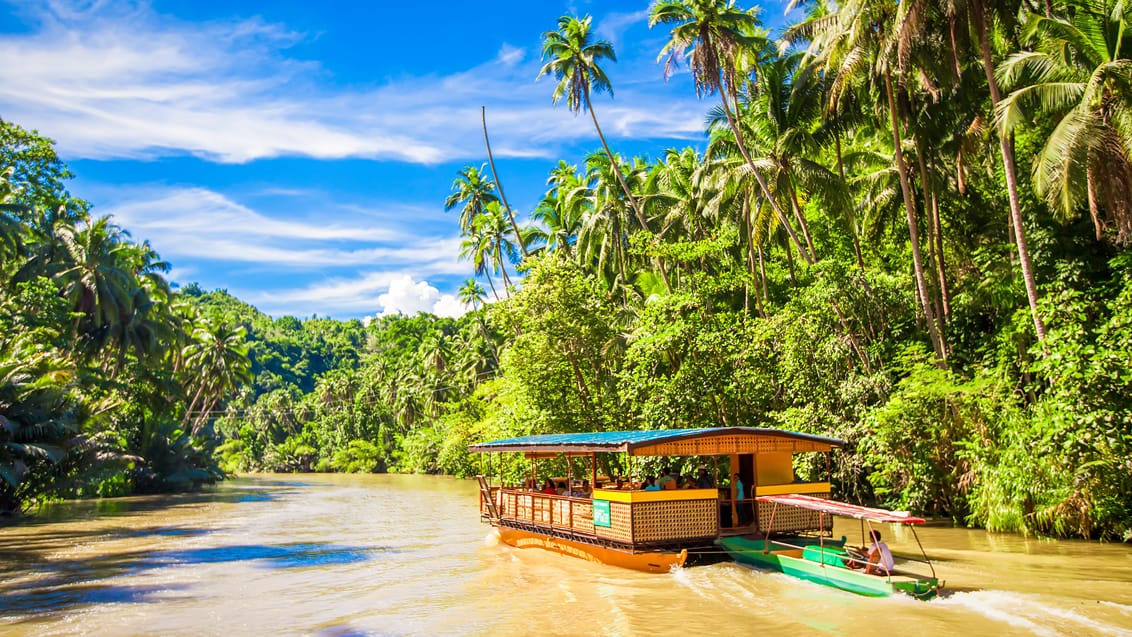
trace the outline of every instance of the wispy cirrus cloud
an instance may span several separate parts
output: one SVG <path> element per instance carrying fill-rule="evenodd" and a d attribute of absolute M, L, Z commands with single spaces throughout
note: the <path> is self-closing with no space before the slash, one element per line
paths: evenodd
<path fill-rule="evenodd" d="M 224 194 L 204 187 L 153 186 L 101 187 L 98 213 L 112 216 L 115 223 L 129 229 L 135 239 L 149 241 L 162 257 L 178 264 L 195 264 L 172 271 L 169 278 L 184 283 L 208 272 L 224 272 L 226 289 L 270 314 L 355 316 L 425 311 L 452 317 L 465 311 L 451 293 L 443 293 L 428 281 L 442 280 L 451 284 L 468 276 L 469 265 L 458 260 L 460 237 L 445 236 L 435 224 L 423 222 L 413 206 L 341 204 L 323 199 L 317 216 L 286 218 L 289 208 L 304 209 L 310 193 L 299 190 L 268 192 L 285 198 L 269 215 Z M 328 221 L 345 218 L 355 221 L 350 223 Z"/>
<path fill-rule="evenodd" d="M 20 63 L 0 65 L 0 109 L 12 120 L 50 132 L 68 156 L 98 159 L 139 159 L 188 154 L 216 162 L 239 163 L 270 157 L 365 158 L 428 164 L 483 155 L 478 125 L 480 104 L 485 104 L 500 156 L 551 157 L 559 145 L 593 133 L 564 108 L 550 107 L 550 80 L 535 84 L 539 54 L 503 42 L 497 56 L 458 73 L 400 78 L 380 84 L 338 86 L 320 64 L 291 56 L 288 49 L 308 36 L 255 18 L 213 22 L 187 22 L 159 14 L 146 4 L 51 2 L 26 10 L 36 27 L 28 33 L 0 35 L 0 57 Z M 612 136 L 691 138 L 702 134 L 703 107 L 692 98 L 669 92 L 661 104 L 654 95 L 663 88 L 659 74 L 647 87 L 637 83 L 618 93 L 618 101 L 600 105 L 603 124 Z M 619 32 L 634 14 L 616 15 L 605 28 Z"/>
<path fill-rule="evenodd" d="M 147 186 L 103 190 L 101 195 L 106 202 L 98 208 L 98 213 L 111 215 L 118 224 L 129 229 L 136 238 L 147 240 L 166 258 L 191 261 L 221 261 L 256 264 L 260 268 L 304 268 L 331 266 L 363 267 L 377 265 L 412 268 L 424 275 L 465 273 L 469 266 L 458 262 L 459 237 L 432 234 L 427 227 L 411 227 L 402 217 L 399 206 L 391 205 L 389 214 L 382 215 L 380 210 L 368 209 L 369 223 L 361 224 L 326 223 L 325 219 L 339 217 L 333 213 L 336 204 L 326 202 L 316 218 L 287 220 L 261 213 L 220 193 L 201 187 Z M 353 217 L 359 217 L 356 205 L 347 205 Z"/>

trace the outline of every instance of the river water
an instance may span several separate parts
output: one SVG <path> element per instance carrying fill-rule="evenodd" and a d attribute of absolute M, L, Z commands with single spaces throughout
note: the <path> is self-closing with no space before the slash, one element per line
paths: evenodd
<path fill-rule="evenodd" d="M 681 569 L 666 575 L 644 574 L 532 549 L 522 550 L 499 544 L 489 527 L 479 523 L 475 482 L 441 477 L 384 475 L 306 475 L 237 478 L 206 494 L 61 503 L 33 518 L 0 528 L 0 635 L 312 635 L 329 637 L 403 635 L 808 635 L 813 634 L 1132 635 L 1132 546 L 1037 539 L 941 527 L 921 528 L 920 535 L 948 589 L 946 596 L 926 603 L 903 597 L 872 599 L 726 563 Z M 884 533 L 895 554 L 916 552 L 914 540 L 896 528 Z M 854 521 L 835 531 L 855 539 L 860 529 Z"/>

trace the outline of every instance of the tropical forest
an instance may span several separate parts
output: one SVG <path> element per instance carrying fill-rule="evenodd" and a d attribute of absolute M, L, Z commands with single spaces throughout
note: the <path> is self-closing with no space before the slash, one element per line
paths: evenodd
<path fill-rule="evenodd" d="M 471 477 L 483 470 L 467 446 L 486 440 L 542 433 L 717 427 L 770 427 L 843 439 L 832 465 L 834 496 L 995 531 L 1132 541 L 1132 3 L 1116 0 L 793 0 L 795 23 L 771 33 L 754 4 L 733 0 L 659 0 L 648 7 L 647 23 L 658 42 L 656 74 L 689 73 L 704 115 L 702 143 L 628 155 L 604 136 L 601 114 L 616 98 L 608 74 L 618 56 L 585 15 L 563 15 L 542 34 L 540 81 L 549 102 L 574 112 L 578 136 L 596 140 L 590 154 L 559 158 L 534 209 L 513 209 L 506 197 L 508 159 L 492 156 L 489 104 L 468 127 L 484 133 L 484 158 L 461 169 L 434 203 L 458 220 L 468 277 L 458 295 L 468 312 L 458 318 L 394 315 L 366 321 L 268 315 L 227 292 L 169 278 L 170 266 L 151 245 L 67 190 L 73 175 L 47 132 L 0 119 L 0 512 L 32 514 L 46 501 L 190 490 L 249 472 L 427 473 Z M 804 478 L 825 468 L 800 466 Z"/>

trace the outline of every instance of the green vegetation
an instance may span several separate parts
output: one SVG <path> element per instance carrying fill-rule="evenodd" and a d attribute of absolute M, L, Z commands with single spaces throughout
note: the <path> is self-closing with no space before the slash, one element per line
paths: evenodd
<path fill-rule="evenodd" d="M 998 530 L 1117 539 L 1132 539 L 1132 133 L 1132 5 L 1110 0 L 1000 1 L 797 0 L 807 16 L 774 43 L 756 16 L 726 0 L 665 0 L 652 5 L 649 23 L 669 36 L 659 53 L 665 74 L 686 63 L 698 94 L 720 98 L 707 112 L 707 150 L 667 149 L 658 158 L 617 156 L 603 137 L 590 98 L 614 89 L 600 65 L 616 62 L 613 46 L 593 37 L 590 19 L 565 16 L 544 37 L 544 74 L 556 78 L 550 99 L 590 114 L 603 149 L 553 169 L 529 227 L 518 228 L 483 167 L 460 170 L 444 207 L 458 211 L 463 256 L 487 280 L 494 303 L 473 279 L 459 293 L 474 310 L 456 321 L 423 315 L 362 322 L 267 317 L 223 292 L 169 291 L 157 255 L 65 193 L 66 172 L 44 140 L 5 123 L 0 159 L 7 167 L 0 231 L 0 477 L 0 506 L 10 508 L 45 497 L 178 487 L 232 471 L 420 471 L 470 475 L 479 468 L 465 447 L 481 439 L 546 432 L 709 426 L 771 426 L 844 438 L 833 469 L 836 494 Z M 510 263 L 524 275 L 519 287 L 507 272 Z M 805 478 L 823 468 L 797 467 Z"/>

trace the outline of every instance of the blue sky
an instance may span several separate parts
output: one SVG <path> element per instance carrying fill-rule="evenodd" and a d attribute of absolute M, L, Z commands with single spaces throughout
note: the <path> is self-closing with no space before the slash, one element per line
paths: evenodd
<path fill-rule="evenodd" d="M 714 102 L 698 102 L 685 73 L 665 82 L 656 59 L 668 33 L 647 28 L 648 1 L 362 2 L 157 0 L 141 2 L 47 0 L 0 5 L 0 117 L 49 136 L 77 176 L 69 189 L 94 204 L 95 215 L 110 215 L 137 240 L 147 239 L 173 267 L 170 278 L 177 283 L 197 282 L 205 289 L 221 288 L 275 316 L 354 318 L 399 312 L 462 313 L 453 293 L 471 274 L 471 264 L 460 261 L 457 216 L 442 209 L 458 169 L 485 162 L 479 107 L 485 106 L 500 179 L 511 205 L 524 220 L 543 192 L 548 171 L 560 158 L 576 164 L 599 145 L 590 120 L 550 103 L 554 82 L 549 76 L 536 82 L 542 33 L 555 27 L 558 16 L 592 14 L 598 36 L 613 42 L 619 61 L 604 64 L 616 94 L 594 96 L 595 111 L 616 153 L 658 156 L 668 147 L 704 146 L 703 116 Z M 781 23 L 783 0 L 763 1 L 762 19 L 770 27 Z"/>

